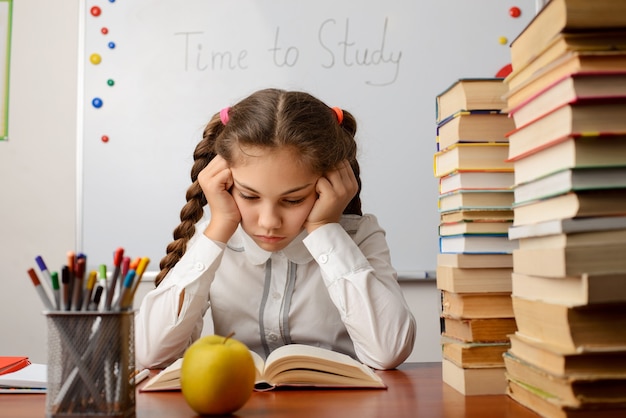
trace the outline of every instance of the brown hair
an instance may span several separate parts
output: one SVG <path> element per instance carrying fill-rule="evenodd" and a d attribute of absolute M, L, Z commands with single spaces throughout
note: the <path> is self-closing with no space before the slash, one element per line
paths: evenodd
<path fill-rule="evenodd" d="M 197 145 L 194 152 L 194 162 L 191 172 L 191 184 L 186 193 L 186 203 L 180 213 L 181 222 L 173 232 L 174 241 L 167 246 L 167 253 L 160 263 L 161 270 L 155 280 L 157 287 L 167 273 L 180 259 L 186 250 L 186 245 L 195 232 L 195 225 L 203 215 L 203 209 L 207 201 L 197 180 L 198 175 L 216 155 L 220 155 L 231 164 L 236 155 L 236 150 L 243 146 L 257 146 L 275 148 L 287 146 L 294 148 L 301 157 L 301 162 L 309 166 L 314 172 L 322 174 L 334 168 L 343 160 L 349 160 L 357 178 L 359 191 L 345 209 L 344 213 L 361 215 L 360 190 L 361 186 L 359 165 L 356 158 L 357 146 L 354 138 L 357 126 L 355 119 L 348 111 L 343 110 L 343 121 L 339 123 L 337 116 L 333 110 L 318 99 L 305 92 L 294 92 L 275 89 L 265 89 L 254 93 L 228 109 L 228 122 L 224 125 L 220 119 L 220 114 L 216 113 L 205 127 L 202 140 Z"/>

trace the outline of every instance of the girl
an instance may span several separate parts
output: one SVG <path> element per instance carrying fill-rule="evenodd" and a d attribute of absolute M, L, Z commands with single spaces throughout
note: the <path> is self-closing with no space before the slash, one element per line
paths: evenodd
<path fill-rule="evenodd" d="M 161 262 L 155 288 L 143 298 L 136 322 L 136 361 L 144 367 L 164 367 L 184 354 L 185 349 L 201 335 L 204 316 L 210 306 L 215 334 L 226 335 L 234 331 L 236 338 L 264 357 L 277 347 L 292 343 L 315 345 L 347 354 L 374 368 L 389 369 L 401 364 L 412 351 L 415 335 L 415 322 L 397 282 L 384 233 L 374 216 L 361 214 L 359 168 L 356 158 L 356 121 L 349 112 L 327 106 L 307 93 L 267 89 L 258 92 L 213 116 L 196 148 L 186 204 L 181 211 L 181 222 L 174 232 L 174 238 Z"/>

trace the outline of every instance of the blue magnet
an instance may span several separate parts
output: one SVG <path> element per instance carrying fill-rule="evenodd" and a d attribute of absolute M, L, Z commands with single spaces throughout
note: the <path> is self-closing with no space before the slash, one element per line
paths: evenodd
<path fill-rule="evenodd" d="M 110 42 L 109 41 L 108 46 L 110 49 L 114 49 L 115 47 L 116 46 L 114 42 Z"/>
<path fill-rule="evenodd" d="M 97 97 L 92 100 L 92 104 L 95 108 L 99 108 L 102 107 L 103 103 L 101 99 Z"/>

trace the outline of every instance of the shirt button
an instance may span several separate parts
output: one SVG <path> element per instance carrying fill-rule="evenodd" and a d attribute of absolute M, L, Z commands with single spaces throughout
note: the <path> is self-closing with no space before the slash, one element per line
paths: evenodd
<path fill-rule="evenodd" d="M 273 298 L 277 300 L 281 299 L 281 294 L 278 292 L 274 292 L 272 295 Z"/>
<path fill-rule="evenodd" d="M 276 342 L 278 338 L 276 334 L 272 333 L 270 335 L 269 333 L 268 339 L 272 342 Z"/>
<path fill-rule="evenodd" d="M 329 258 L 327 254 L 323 254 L 319 256 L 318 261 L 323 264 L 327 263 Z"/>
<path fill-rule="evenodd" d="M 198 262 L 196 262 L 194 267 L 196 271 L 201 271 L 205 270 L 205 266 L 204 263 Z"/>

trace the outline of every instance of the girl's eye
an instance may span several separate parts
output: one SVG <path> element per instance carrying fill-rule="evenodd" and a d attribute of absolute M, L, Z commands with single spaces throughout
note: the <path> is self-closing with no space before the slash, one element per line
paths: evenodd
<path fill-rule="evenodd" d="M 290 205 L 296 205 L 301 203 L 305 200 L 304 198 L 300 198 L 300 199 L 289 200 L 285 200 L 286 203 Z"/>
<path fill-rule="evenodd" d="M 240 197 L 245 200 L 254 200 L 259 198 L 256 196 L 250 195 L 246 195 L 242 193 L 239 193 Z"/>

